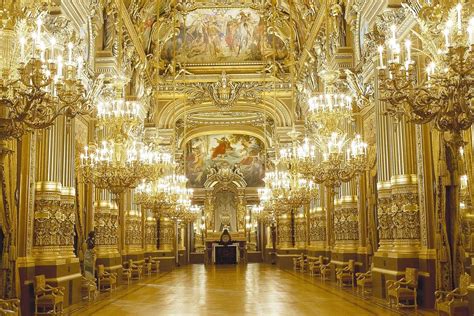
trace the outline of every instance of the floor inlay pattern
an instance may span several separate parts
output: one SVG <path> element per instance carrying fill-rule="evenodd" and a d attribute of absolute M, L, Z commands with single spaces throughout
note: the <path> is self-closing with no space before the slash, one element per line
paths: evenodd
<path fill-rule="evenodd" d="M 317 278 L 313 278 L 296 272 L 280 270 L 273 266 L 265 264 L 248 264 L 247 266 L 241 265 L 218 266 L 190 265 L 178 268 L 157 278 L 146 279 L 114 294 L 103 294 L 97 302 L 74 308 L 70 311 L 70 315 L 112 315 L 116 316 L 135 315 L 297 315 L 338 315 L 342 316 L 355 315 L 361 316 L 370 315 L 415 315 L 415 312 L 400 312 L 388 309 L 383 302 L 364 301 L 352 294 L 351 290 L 342 290 L 329 283 L 323 283 Z M 417 315 L 431 315 L 432 313 L 418 311 Z"/>

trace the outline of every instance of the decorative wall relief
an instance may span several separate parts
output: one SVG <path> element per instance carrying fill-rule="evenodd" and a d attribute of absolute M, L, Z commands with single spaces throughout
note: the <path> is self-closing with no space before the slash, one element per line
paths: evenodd
<path fill-rule="evenodd" d="M 151 218 L 146 220 L 145 225 L 145 244 L 147 249 L 155 249 L 157 244 L 157 221 L 153 218 Z"/>
<path fill-rule="evenodd" d="M 118 243 L 118 213 L 114 210 L 102 210 L 100 211 L 96 211 L 95 216 L 96 245 L 100 248 L 100 246 L 113 246 L 117 247 Z"/>
<path fill-rule="evenodd" d="M 392 192 L 392 206 L 390 210 L 390 215 L 392 223 L 394 239 L 411 239 L 420 240 L 420 222 L 419 218 L 418 195 L 417 193 L 403 193 L 393 194 Z"/>
<path fill-rule="evenodd" d="M 418 200 L 418 193 L 398 193 L 396 192 L 392 194 L 391 198 L 379 198 L 377 214 L 379 226 L 378 225 L 379 238 L 382 240 L 386 239 L 390 240 L 401 239 L 407 239 L 420 240 L 420 226 Z"/>

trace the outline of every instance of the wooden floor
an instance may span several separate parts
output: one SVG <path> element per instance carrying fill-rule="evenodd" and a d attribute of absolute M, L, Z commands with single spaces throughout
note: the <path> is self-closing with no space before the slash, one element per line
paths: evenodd
<path fill-rule="evenodd" d="M 331 315 L 344 316 L 355 315 L 359 316 L 370 315 L 430 315 L 434 313 L 424 311 L 414 312 L 400 312 L 388 309 L 385 302 L 373 300 L 366 301 L 358 297 L 350 290 L 342 290 L 329 283 L 323 283 L 317 278 L 312 278 L 297 272 L 280 270 L 274 266 L 263 264 L 248 264 L 247 266 L 241 265 L 218 266 L 190 265 L 178 268 L 171 272 L 162 274 L 157 277 L 149 278 L 118 290 L 112 294 L 102 294 L 96 302 L 73 307 L 69 310 L 68 315 L 112 315 L 116 316 L 135 315 L 283 315 Z"/>

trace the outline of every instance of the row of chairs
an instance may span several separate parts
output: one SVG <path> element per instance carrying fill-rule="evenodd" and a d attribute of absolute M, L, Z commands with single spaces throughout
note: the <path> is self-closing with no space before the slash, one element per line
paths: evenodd
<path fill-rule="evenodd" d="M 386 280 L 386 296 L 390 306 L 403 307 L 412 307 L 417 308 L 418 270 L 415 268 L 406 268 L 404 275 L 400 280 Z M 459 315 L 463 312 L 468 313 L 467 289 L 471 281 L 471 277 L 466 273 L 460 276 L 459 287 L 451 291 L 435 291 L 437 314 L 443 313 L 449 315 Z M 341 287 L 348 285 L 353 287 L 357 284 L 357 292 L 364 295 L 367 288 L 372 286 L 372 265 L 368 271 L 363 273 L 355 273 L 355 260 L 349 260 L 347 265 L 336 269 L 336 278 L 337 284 Z M 322 280 L 326 280 L 330 272 L 330 263 L 324 263 L 324 258 L 321 256 L 315 258 L 307 257 L 303 254 L 293 259 L 293 266 L 295 271 L 305 272 L 308 271 L 311 276 L 319 275 Z"/>
<path fill-rule="evenodd" d="M 35 314 L 48 314 L 57 315 L 63 313 L 65 287 L 55 287 L 47 283 L 45 275 L 38 275 L 34 277 Z M 83 298 L 90 300 L 96 297 L 99 291 L 114 291 L 117 286 L 117 273 L 106 271 L 104 265 L 97 265 L 97 279 L 89 279 L 82 276 L 82 288 Z M 130 260 L 124 265 L 122 276 L 124 280 L 129 284 L 131 280 L 137 280 L 141 279 L 143 275 L 151 276 L 152 273 L 159 273 L 160 265 L 160 261 L 155 258 L 149 257 L 140 262 L 134 262 Z M 20 301 L 17 299 L 0 299 L 0 315 L 20 315 Z"/>
<path fill-rule="evenodd" d="M 306 257 L 303 253 L 299 256 L 293 259 L 294 271 L 307 272 L 312 276 L 320 276 L 323 281 L 329 278 L 330 270 L 330 262 L 324 263 L 324 256 L 314 257 Z M 340 268 L 336 268 L 336 279 L 338 285 L 343 286 L 348 284 L 354 286 L 355 266 L 354 260 L 350 260 L 347 266 Z M 370 276 L 371 275 L 365 274 L 363 276 L 365 281 L 364 285 L 371 281 Z M 357 276 L 361 275 L 361 279 L 363 274 L 357 274 Z"/>
<path fill-rule="evenodd" d="M 129 285 L 131 280 L 140 280 L 144 275 L 151 276 L 152 273 L 159 273 L 160 267 L 160 261 L 155 258 L 149 257 L 142 261 L 136 261 L 130 260 L 123 265 L 122 274 L 122 280 L 127 282 L 127 285 Z M 111 272 L 106 271 L 103 265 L 98 265 L 98 269 L 97 274 L 98 278 L 97 282 L 99 291 L 109 291 L 111 292 L 115 290 L 117 285 L 117 273 Z M 90 300 L 90 293 L 89 295 L 88 295 Z"/>

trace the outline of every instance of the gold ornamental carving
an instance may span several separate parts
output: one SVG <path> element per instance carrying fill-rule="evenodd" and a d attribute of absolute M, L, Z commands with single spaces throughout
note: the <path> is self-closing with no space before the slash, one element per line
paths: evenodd
<path fill-rule="evenodd" d="M 277 244 L 281 247 L 291 247 L 293 243 L 292 238 L 293 231 L 291 223 L 291 219 L 286 215 L 284 215 L 277 218 Z"/>
<path fill-rule="evenodd" d="M 346 240 L 350 240 L 354 241 L 359 239 L 359 229 L 358 210 L 357 206 L 353 207 L 347 207 L 343 205 L 336 208 L 334 212 L 334 224 L 335 240 L 338 241 Z"/>
<path fill-rule="evenodd" d="M 325 212 L 321 210 L 310 215 L 310 223 L 309 236 L 310 242 L 326 241 L 326 235 L 327 237 L 326 228 L 326 216 Z"/>

